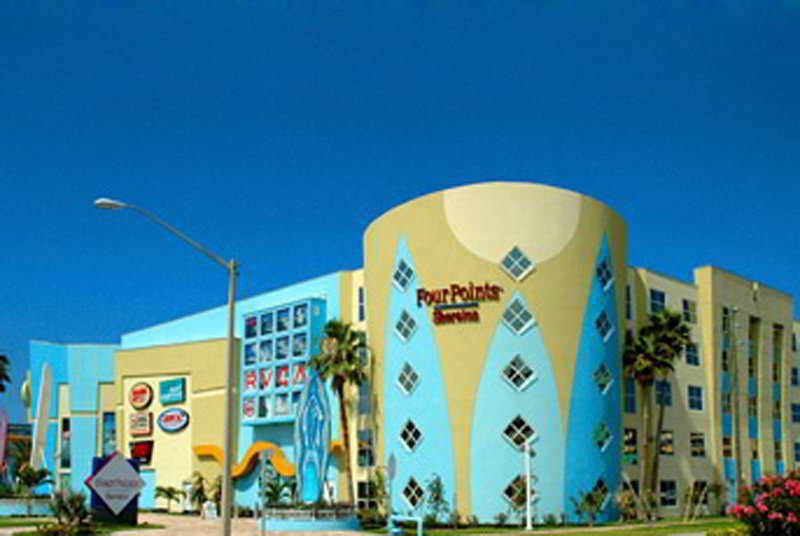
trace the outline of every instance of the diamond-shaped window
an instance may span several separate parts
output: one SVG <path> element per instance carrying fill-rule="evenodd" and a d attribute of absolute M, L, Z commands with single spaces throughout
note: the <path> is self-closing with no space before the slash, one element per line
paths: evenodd
<path fill-rule="evenodd" d="M 414 278 L 414 271 L 405 261 L 401 259 L 398 264 L 392 278 L 393 282 L 401 291 L 405 292 Z"/>
<path fill-rule="evenodd" d="M 536 372 L 518 355 L 513 358 L 503 370 L 502 375 L 507 382 L 518 391 L 522 391 L 532 382 L 536 379 Z"/>
<path fill-rule="evenodd" d="M 422 440 L 422 433 L 412 420 L 409 419 L 404 426 L 401 432 L 400 437 L 402 442 L 408 450 L 413 452 Z"/>
<path fill-rule="evenodd" d="M 610 495 L 609 490 L 606 484 L 602 478 L 599 478 L 596 483 L 592 491 L 599 493 L 601 497 L 599 510 L 604 510 L 606 507 L 610 499 Z"/>
<path fill-rule="evenodd" d="M 518 474 L 503 490 L 503 498 L 515 509 L 522 508 L 525 506 L 526 494 L 527 494 L 525 478 L 524 474 Z M 538 498 L 535 490 L 531 486 L 531 503 L 535 502 Z"/>
<path fill-rule="evenodd" d="M 603 363 L 597 368 L 593 374 L 593 378 L 601 393 L 601 394 L 605 395 L 613 382 L 613 378 L 610 370 L 607 365 Z"/>
<path fill-rule="evenodd" d="M 534 268 L 534 264 L 530 259 L 519 247 L 515 246 L 501 261 L 501 266 L 506 273 L 516 281 L 519 281 L 527 275 Z"/>
<path fill-rule="evenodd" d="M 517 448 L 523 449 L 525 443 L 531 439 L 536 437 L 536 431 L 518 414 L 505 428 L 503 431 L 503 436 Z"/>
<path fill-rule="evenodd" d="M 607 424 L 605 423 L 601 423 L 594 427 L 592 434 L 592 438 L 597 447 L 602 451 L 606 451 L 605 450 L 611 442 L 613 438 L 613 436 Z"/>
<path fill-rule="evenodd" d="M 602 286 L 604 291 L 608 290 L 613 283 L 614 279 L 608 263 L 606 259 L 605 259 L 596 266 L 595 272 Z"/>
<path fill-rule="evenodd" d="M 409 340 L 416 328 L 416 322 L 407 311 L 403 310 L 398 321 L 395 325 L 395 332 L 404 342 Z"/>
<path fill-rule="evenodd" d="M 504 312 L 502 317 L 507 326 L 518 335 L 522 334 L 535 324 L 535 319 L 532 313 L 527 310 L 521 299 L 515 297 Z"/>
<path fill-rule="evenodd" d="M 415 508 L 423 502 L 424 492 L 423 488 L 421 487 L 413 477 L 410 477 L 406 485 L 403 489 L 403 496 L 411 508 Z"/>
<path fill-rule="evenodd" d="M 412 366 L 406 362 L 403 367 L 397 379 L 397 382 L 402 391 L 406 394 L 411 394 L 419 382 L 419 376 Z"/>
<path fill-rule="evenodd" d="M 608 340 L 614 330 L 606 312 L 602 311 L 598 316 L 595 321 L 595 325 L 604 342 Z"/>

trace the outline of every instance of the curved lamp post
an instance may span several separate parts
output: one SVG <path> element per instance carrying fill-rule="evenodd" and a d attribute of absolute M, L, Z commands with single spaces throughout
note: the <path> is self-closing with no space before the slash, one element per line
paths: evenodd
<path fill-rule="evenodd" d="M 235 327 L 235 294 L 237 270 L 237 265 L 234 259 L 226 261 L 190 238 L 186 235 L 148 211 L 142 208 L 109 198 L 99 198 L 94 201 L 95 207 L 105 209 L 131 209 L 173 234 L 218 264 L 224 267 L 228 272 L 228 319 L 227 342 L 227 368 L 225 388 L 227 393 L 224 423 L 224 453 L 222 479 L 222 516 L 221 536 L 231 536 L 232 481 L 231 476 L 234 436 L 235 431 L 234 426 L 235 419 L 232 413 L 235 406 L 235 390 L 236 384 L 234 379 L 235 345 L 234 331 Z"/>

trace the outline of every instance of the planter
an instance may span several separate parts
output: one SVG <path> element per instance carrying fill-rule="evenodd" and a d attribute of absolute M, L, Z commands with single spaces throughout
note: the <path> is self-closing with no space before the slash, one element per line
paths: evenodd
<path fill-rule="evenodd" d="M 53 513 L 50 508 L 50 496 L 37 496 L 31 498 L 25 497 L 0 498 L 0 517 L 19 516 L 25 516 L 29 515 L 36 516 L 49 516 Z"/>

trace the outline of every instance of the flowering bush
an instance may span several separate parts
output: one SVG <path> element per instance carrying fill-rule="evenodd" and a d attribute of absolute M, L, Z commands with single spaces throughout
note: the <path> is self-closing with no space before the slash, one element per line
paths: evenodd
<path fill-rule="evenodd" d="M 748 526 L 752 536 L 778 534 L 790 536 L 800 536 L 800 472 L 792 471 L 785 477 L 764 477 L 750 487 L 745 487 L 740 490 L 737 503 L 729 507 L 729 512 Z"/>

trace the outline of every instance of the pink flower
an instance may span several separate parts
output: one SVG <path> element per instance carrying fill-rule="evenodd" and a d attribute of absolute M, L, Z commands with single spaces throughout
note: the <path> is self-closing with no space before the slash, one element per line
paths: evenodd
<path fill-rule="evenodd" d="M 768 515 L 768 519 L 773 520 L 779 519 L 783 519 L 783 518 L 782 514 L 775 512 L 773 512 Z"/>
<path fill-rule="evenodd" d="M 765 513 L 768 511 L 768 507 L 762 502 L 757 502 L 756 505 L 756 507 L 760 512 Z"/>
<path fill-rule="evenodd" d="M 788 522 L 795 523 L 799 522 L 798 521 L 798 519 L 796 515 L 792 512 L 790 512 L 787 516 L 786 518 Z"/>

